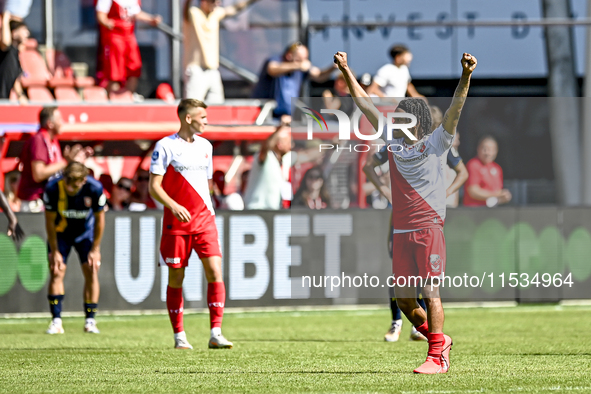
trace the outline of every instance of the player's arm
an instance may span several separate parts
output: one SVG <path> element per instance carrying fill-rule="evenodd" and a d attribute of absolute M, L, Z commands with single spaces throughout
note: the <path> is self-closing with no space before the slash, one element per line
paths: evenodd
<path fill-rule="evenodd" d="M 5 11 L 2 17 L 2 25 L 0 45 L 0 50 L 5 51 L 12 45 L 12 36 L 9 25 L 10 21 L 11 15 L 9 11 Z"/>
<path fill-rule="evenodd" d="M 190 21 L 190 8 L 191 8 L 193 4 L 193 0 L 186 0 L 186 1 L 183 8 L 183 16 L 184 20 L 189 21 Z"/>
<path fill-rule="evenodd" d="M 460 115 L 468 94 L 471 76 L 477 64 L 477 59 L 473 56 L 467 53 L 464 53 L 461 62 L 463 71 L 458 85 L 454 93 L 454 96 L 451 104 L 449 108 L 446 112 L 442 123 L 445 130 L 451 135 L 455 135 L 457 125 L 459 121 Z"/>
<path fill-rule="evenodd" d="M 162 187 L 163 175 L 153 174 L 155 173 L 150 173 L 149 186 L 149 191 L 151 196 L 170 210 L 177 219 L 182 222 L 188 222 L 191 220 L 191 216 L 188 210 L 183 206 L 179 204 L 170 197 Z"/>
<path fill-rule="evenodd" d="M 230 17 L 235 15 L 246 8 L 260 0 L 246 0 L 231 6 L 225 7 L 224 8 L 224 9 L 226 13 L 224 17 Z"/>
<path fill-rule="evenodd" d="M 425 97 L 419 93 L 416 89 L 414 85 L 415 84 L 409 83 L 407 87 L 407 94 L 411 97 Z"/>
<path fill-rule="evenodd" d="M 101 262 L 101 254 L 100 247 L 104 232 L 105 224 L 105 212 L 106 211 L 102 210 L 94 213 L 94 217 L 95 221 L 94 223 L 93 244 L 91 249 L 88 254 L 88 263 L 89 267 L 100 266 Z"/>
<path fill-rule="evenodd" d="M 149 24 L 153 26 L 157 26 L 160 22 L 161 23 L 162 19 L 160 15 L 155 15 L 142 11 L 139 12 L 139 13 L 135 15 L 135 20 L 143 22 Z"/>
<path fill-rule="evenodd" d="M 349 91 L 356 104 L 366 116 L 373 126 L 375 130 L 379 130 L 379 119 L 382 115 L 375 106 L 367 93 L 363 89 L 348 66 L 347 59 L 347 54 L 344 52 L 337 52 L 334 56 L 334 60 L 344 77 L 349 89 Z"/>
<path fill-rule="evenodd" d="M 63 257 L 59 251 L 58 244 L 57 236 L 57 232 L 55 223 L 57 216 L 57 212 L 53 211 L 49 211 L 45 210 L 45 220 L 47 236 L 47 239 L 50 251 L 49 257 L 49 266 L 50 270 L 55 274 L 63 269 L 64 262 L 63 261 Z"/>
<path fill-rule="evenodd" d="M 454 180 L 451 185 L 447 188 L 446 193 L 446 197 L 451 195 L 460 189 L 460 188 L 467 180 L 469 175 L 466 167 L 461 159 L 459 162 L 453 169 L 456 173 L 456 176 Z"/>
<path fill-rule="evenodd" d="M 363 172 L 365 173 L 366 177 L 376 188 L 381 194 L 385 196 L 390 203 L 392 203 L 391 191 L 389 187 L 381 182 L 380 177 L 379 178 L 375 171 L 375 168 L 381 165 L 376 155 L 372 155 L 366 162 L 363 168 Z"/>
<path fill-rule="evenodd" d="M 11 237 L 14 241 L 20 241 L 24 237 L 24 233 L 18 222 L 18 220 L 16 216 L 12 210 L 4 193 L 0 192 L 0 208 L 5 214 L 8 220 L 8 226 L 7 235 Z"/>

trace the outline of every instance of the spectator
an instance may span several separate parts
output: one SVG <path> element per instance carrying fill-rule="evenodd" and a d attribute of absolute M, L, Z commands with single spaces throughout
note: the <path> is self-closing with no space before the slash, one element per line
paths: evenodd
<path fill-rule="evenodd" d="M 413 56 L 409 49 L 403 45 L 399 44 L 393 46 L 390 50 L 390 55 L 393 63 L 384 65 L 379 69 L 372 82 L 368 90 L 368 94 L 374 94 L 379 97 L 400 98 L 406 97 L 407 92 L 410 97 L 425 97 L 418 93 L 414 86 L 411 82 L 411 78 L 408 67 L 412 61 Z"/>
<path fill-rule="evenodd" d="M 24 233 L 18 222 L 18 220 L 16 216 L 10 207 L 10 205 L 7 200 L 3 193 L 0 193 L 0 208 L 6 216 L 8 220 L 8 224 L 7 235 L 15 241 L 20 241 L 24 237 Z"/>
<path fill-rule="evenodd" d="M 293 207 L 304 207 L 312 209 L 324 209 L 330 207 L 330 198 L 326 187 L 324 183 L 324 179 L 320 167 L 313 167 L 304 174 L 300 187 L 294 196 L 292 204 Z"/>
<path fill-rule="evenodd" d="M 2 16 L 2 22 L 0 44 L 0 99 L 8 99 L 13 88 L 21 104 L 26 104 L 28 101 L 24 93 L 23 88 L 20 82 L 20 77 L 22 70 L 19 58 L 19 51 L 23 50 L 25 41 L 29 38 L 30 33 L 24 22 L 12 20 L 10 12 L 6 11 Z"/>
<path fill-rule="evenodd" d="M 6 0 L 3 12 L 9 12 L 11 15 L 11 20 L 21 21 L 29 15 L 31 7 L 33 0 Z"/>
<path fill-rule="evenodd" d="M 486 206 L 491 207 L 511 201 L 512 196 L 508 189 L 503 189 L 503 175 L 502 168 L 495 162 L 498 152 L 498 145 L 496 140 L 491 136 L 485 136 L 479 141 L 477 151 L 477 156 L 469 161 L 466 165 L 469 175 L 465 188 L 464 201 L 464 206 Z"/>
<path fill-rule="evenodd" d="M 218 7 L 220 2 L 216 0 L 200 0 L 200 7 L 192 6 L 195 0 L 186 0 L 183 15 L 184 53 L 185 89 L 184 98 L 193 98 L 202 101 L 206 100 L 208 104 L 221 104 L 225 101 L 224 92 L 219 67 L 219 24 L 222 19 L 232 16 L 259 0 L 247 0 L 228 7 Z"/>
<path fill-rule="evenodd" d="M 134 182 L 134 190 L 131 196 L 130 203 L 128 209 L 131 211 L 144 211 L 147 209 L 163 209 L 163 206 L 152 198 L 149 192 L 149 171 L 139 168 L 136 174 Z"/>
<path fill-rule="evenodd" d="M 287 47 L 283 55 L 272 57 L 265 62 L 260 74 L 258 82 L 253 91 L 252 97 L 256 98 L 273 99 L 278 103 L 273 113 L 274 117 L 281 119 L 282 123 L 289 123 L 291 120 L 291 99 L 299 97 L 304 78 L 308 76 L 313 80 L 319 82 L 323 82 L 329 79 L 335 67 L 334 64 L 323 70 L 312 65 L 309 59 L 309 55 L 308 48 L 300 42 L 296 42 Z"/>
<path fill-rule="evenodd" d="M 21 206 L 22 201 L 17 197 L 17 193 L 18 185 L 20 177 L 20 172 L 17 170 L 15 170 L 10 172 L 5 175 L 5 183 L 4 194 L 6 197 L 7 202 L 10 208 L 14 212 L 20 212 Z"/>
<path fill-rule="evenodd" d="M 62 155 L 58 139 L 63 121 L 60 110 L 56 107 L 45 107 L 39 113 L 40 130 L 25 143 L 20 158 L 23 168 L 17 192 L 17 197 L 22 200 L 21 212 L 42 212 L 44 208 L 42 197 L 45 186 L 49 179 L 57 175 L 66 167 L 69 162 L 76 161 L 83 163 L 93 152 L 92 148 L 85 148 L 77 144 L 72 147 L 66 145 Z"/>
<path fill-rule="evenodd" d="M 161 17 L 157 15 L 151 15 L 141 10 L 139 0 L 98 0 L 96 7 L 97 20 L 100 26 L 100 42 L 103 46 L 102 61 L 101 65 L 104 76 L 108 81 L 107 88 L 108 92 L 121 90 L 121 84 L 125 84 L 127 89 L 133 93 L 136 100 L 143 99 L 139 95 L 135 94 L 141 72 L 142 63 L 139 48 L 134 31 L 136 20 L 148 23 L 156 27 L 161 21 Z"/>
<path fill-rule="evenodd" d="M 215 209 L 230 210 L 244 210 L 244 203 L 241 195 L 237 193 L 232 193 L 228 195 L 225 194 L 225 188 L 226 184 L 225 179 L 225 175 L 223 171 L 217 170 L 213 174 L 212 180 L 213 182 L 213 192 L 212 199 Z"/>
<path fill-rule="evenodd" d="M 323 108 L 340 110 L 349 115 L 353 113 L 356 107 L 350 95 L 348 87 L 341 73 L 339 73 L 334 82 L 334 86 L 332 90 L 328 89 L 324 90 L 322 94 L 324 106 Z"/>
<path fill-rule="evenodd" d="M 282 162 L 283 156 L 289 152 L 291 148 L 291 139 L 288 127 L 282 125 L 264 142 L 260 152 L 254 158 L 247 182 L 247 186 L 244 198 L 246 209 L 268 209 L 277 210 L 281 208 L 282 196 L 281 192 L 286 182 L 282 169 Z"/>
<path fill-rule="evenodd" d="M 117 183 L 113 187 L 110 199 L 107 202 L 109 209 L 115 211 L 120 211 L 129 209 L 131 194 L 132 193 L 133 181 L 130 179 L 125 177 L 121 177 Z"/>

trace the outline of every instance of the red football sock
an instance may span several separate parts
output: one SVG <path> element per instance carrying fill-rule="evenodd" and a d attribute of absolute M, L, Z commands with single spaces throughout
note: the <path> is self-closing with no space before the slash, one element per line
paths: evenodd
<path fill-rule="evenodd" d="M 434 358 L 437 363 L 439 363 L 442 352 L 444 340 L 443 333 L 429 333 L 428 340 L 429 338 L 429 344 L 428 355 Z"/>
<path fill-rule="evenodd" d="M 429 338 L 428 326 L 428 322 L 426 320 L 423 324 L 417 327 L 415 327 L 417 331 L 418 331 L 427 338 Z"/>
<path fill-rule="evenodd" d="M 225 286 L 223 282 L 214 282 L 208 283 L 207 294 L 207 300 L 210 313 L 210 328 L 221 327 L 223 317 L 225 301 Z"/>
<path fill-rule="evenodd" d="M 171 288 L 169 285 L 167 288 L 167 296 L 166 303 L 169 315 L 170 320 L 173 328 L 174 333 L 178 333 L 184 331 L 183 324 L 183 301 L 182 288 Z"/>

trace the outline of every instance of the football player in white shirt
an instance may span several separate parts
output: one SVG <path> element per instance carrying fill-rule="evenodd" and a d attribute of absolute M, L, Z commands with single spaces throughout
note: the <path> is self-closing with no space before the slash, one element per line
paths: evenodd
<path fill-rule="evenodd" d="M 392 63 L 384 65 L 379 69 L 374 77 L 372 84 L 368 87 L 368 93 L 376 95 L 379 97 L 396 98 L 404 98 L 407 94 L 411 97 L 424 97 L 419 93 L 411 82 L 411 76 L 409 70 L 410 63 L 412 62 L 413 56 L 409 49 L 405 45 L 397 44 L 390 49 L 390 55 L 392 59 Z"/>
<path fill-rule="evenodd" d="M 439 293 L 439 286 L 430 278 L 443 276 L 445 271 L 445 241 L 443 235 L 443 225 L 445 218 L 445 204 L 446 194 L 443 171 L 443 165 L 454 138 L 460 115 L 468 93 L 472 73 L 478 63 L 474 56 L 464 53 L 461 60 L 463 72 L 451 104 L 445 115 L 441 126 L 431 132 L 431 117 L 429 108 L 422 99 L 408 99 L 401 101 L 396 111 L 414 114 L 418 123 L 408 130 L 414 135 L 414 140 L 400 130 L 395 130 L 388 144 L 392 149 L 389 155 L 391 181 L 391 191 L 384 191 L 392 203 L 393 243 L 393 250 L 397 251 L 393 261 L 393 273 L 397 281 L 401 276 L 406 284 L 396 288 L 398 305 L 416 329 L 428 338 L 429 348 L 426 361 L 413 372 L 427 374 L 447 373 L 449 366 L 449 354 L 452 343 L 451 338 L 443 333 L 444 314 Z M 382 115 L 356 80 L 348 66 L 346 52 L 337 52 L 333 58 L 344 76 L 354 101 L 372 124 L 375 130 L 379 130 L 379 121 Z M 410 277 L 422 277 L 423 294 L 426 300 L 428 309 L 427 314 L 416 301 L 416 288 Z"/>

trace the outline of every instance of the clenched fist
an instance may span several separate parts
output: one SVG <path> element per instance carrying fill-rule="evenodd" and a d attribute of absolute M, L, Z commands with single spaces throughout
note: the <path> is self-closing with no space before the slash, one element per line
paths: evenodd
<path fill-rule="evenodd" d="M 472 55 L 467 53 L 464 53 L 462 57 L 461 62 L 463 70 L 463 72 L 470 74 L 473 72 L 476 67 L 477 63 L 477 59 Z"/>
<path fill-rule="evenodd" d="M 341 71 L 342 71 L 348 67 L 347 60 L 347 54 L 346 52 L 342 52 L 338 51 L 334 56 L 334 62 L 338 67 Z"/>

